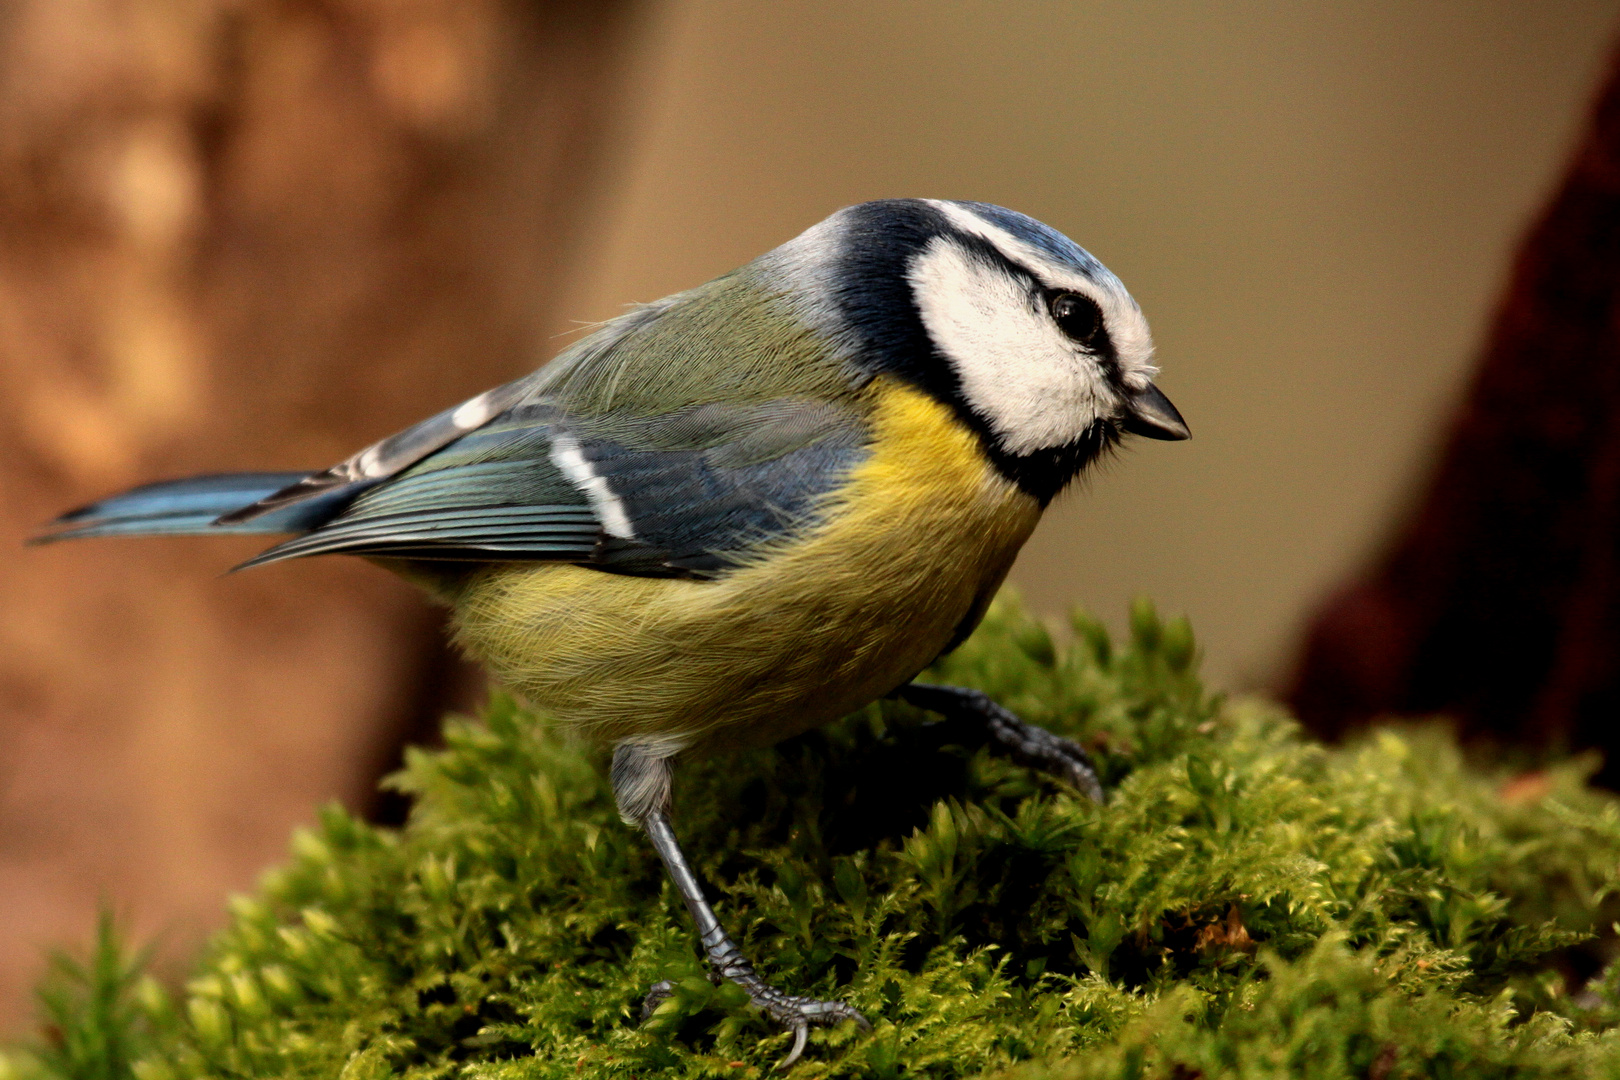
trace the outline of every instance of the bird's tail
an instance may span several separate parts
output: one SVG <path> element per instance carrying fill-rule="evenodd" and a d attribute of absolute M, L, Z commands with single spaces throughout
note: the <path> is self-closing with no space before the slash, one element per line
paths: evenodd
<path fill-rule="evenodd" d="M 321 499 L 304 502 L 239 523 L 214 525 L 220 516 L 251 504 L 303 478 L 307 473 L 237 473 L 210 475 L 143 485 L 62 515 L 29 541 L 34 544 L 89 537 L 242 533 L 254 534 L 303 532 L 328 518 L 334 510 Z"/>

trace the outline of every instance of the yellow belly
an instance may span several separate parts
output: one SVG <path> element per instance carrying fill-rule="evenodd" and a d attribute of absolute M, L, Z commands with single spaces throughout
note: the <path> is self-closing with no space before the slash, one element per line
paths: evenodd
<path fill-rule="evenodd" d="M 695 746 L 762 745 L 796 734 L 860 707 L 905 681 L 934 659 L 976 605 L 997 588 L 1040 515 L 1038 504 L 999 475 L 980 452 L 976 438 L 933 398 L 886 380 L 873 386 L 873 454 L 855 470 L 814 531 L 766 551 L 750 564 L 711 581 L 623 576 L 570 565 L 494 564 L 468 578 L 455 599 L 458 641 L 506 685 L 551 718 L 598 742 L 637 739 L 675 751 Z"/>

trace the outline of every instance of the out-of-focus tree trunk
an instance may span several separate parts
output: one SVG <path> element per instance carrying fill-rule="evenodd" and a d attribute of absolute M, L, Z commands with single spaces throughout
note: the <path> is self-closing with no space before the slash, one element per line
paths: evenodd
<path fill-rule="evenodd" d="M 1380 564 L 1331 599 L 1312 626 L 1291 698 L 1308 725 L 1331 735 L 1380 714 L 1450 714 L 1472 735 L 1570 749 L 1597 747 L 1606 751 L 1605 783 L 1620 784 L 1620 281 L 1620 62 L 1618 55 L 1568 177 L 1521 249 L 1483 359 L 1432 481 Z"/>
<path fill-rule="evenodd" d="M 21 549 L 28 529 L 74 503 L 148 479 L 216 470 L 321 467 L 421 416 L 530 368 L 541 356 L 534 338 L 576 230 L 633 0 L 17 0 L 0 13 L 0 500 L 11 544 L 0 573 L 0 1025 L 18 1022 L 46 945 L 85 939 L 99 893 L 182 956 L 217 919 L 223 897 L 281 854 L 290 827 L 333 796 L 362 809 L 402 730 L 446 699 L 439 617 L 403 585 L 359 561 L 315 560 L 224 578 L 219 573 L 256 547 L 238 540 L 126 541 Z"/>

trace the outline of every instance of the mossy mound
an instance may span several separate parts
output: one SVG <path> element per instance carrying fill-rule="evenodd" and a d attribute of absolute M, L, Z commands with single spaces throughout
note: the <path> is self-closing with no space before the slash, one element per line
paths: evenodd
<path fill-rule="evenodd" d="M 1093 747 L 1112 795 L 1102 808 L 1016 766 L 959 745 L 926 715 L 890 702 L 778 747 L 690 765 L 677 778 L 677 826 L 726 923 L 767 977 L 786 989 L 852 1001 L 875 1022 L 870 1036 L 846 1026 L 816 1033 L 797 1077 L 971 1076 L 1011 1069 L 1020 1077 L 1620 1076 L 1620 975 L 1601 972 L 1620 881 L 1620 815 L 1614 798 L 1586 789 L 1580 762 L 1505 781 L 1469 767 L 1441 731 L 1385 731 L 1342 751 L 1311 742 L 1272 708 L 1211 698 L 1196 679 L 1190 631 L 1139 604 L 1126 648 L 1084 616 L 1064 643 L 1003 601 L 972 640 L 929 678 L 981 687 L 1024 716 Z M 732 987 L 709 985 L 684 910 L 647 844 L 617 820 L 599 756 L 555 740 L 510 702 L 497 702 L 480 722 L 451 722 L 445 750 L 415 752 L 395 783 L 418 801 L 403 832 L 371 827 L 334 808 L 294 841 L 292 861 L 232 905 L 232 919 L 178 1000 L 135 972 L 106 933 L 92 964 L 62 967 L 46 997 L 52 1040 L 0 1062 L 0 1076 L 162 1080 L 198 1077 L 763 1077 L 788 1047 Z M 664 977 L 680 988 L 648 1024 L 637 1023 L 643 992 Z"/>

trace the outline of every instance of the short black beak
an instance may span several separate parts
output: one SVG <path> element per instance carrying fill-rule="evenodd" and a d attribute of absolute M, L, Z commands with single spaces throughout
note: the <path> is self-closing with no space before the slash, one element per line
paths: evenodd
<path fill-rule="evenodd" d="M 1130 433 L 1157 440 L 1176 441 L 1184 440 L 1190 437 L 1190 430 L 1177 409 L 1159 389 L 1151 385 L 1133 396 L 1129 410 L 1122 421 L 1122 428 Z"/>

